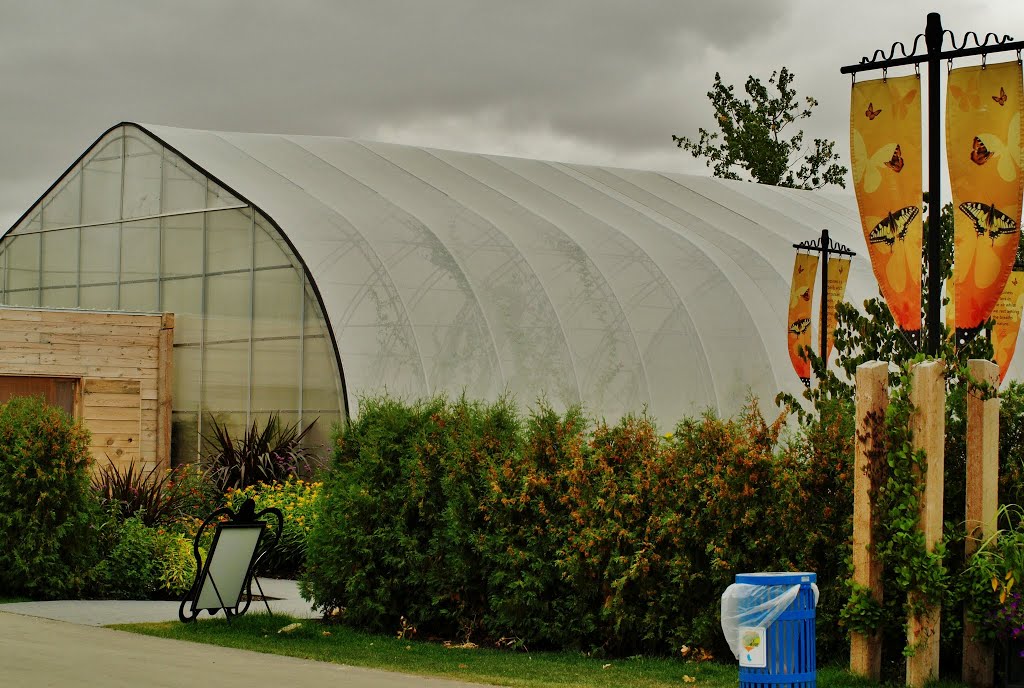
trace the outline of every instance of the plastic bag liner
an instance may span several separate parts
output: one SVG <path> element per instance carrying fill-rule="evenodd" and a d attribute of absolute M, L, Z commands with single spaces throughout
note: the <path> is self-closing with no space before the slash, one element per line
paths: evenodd
<path fill-rule="evenodd" d="M 759 585 L 736 583 L 727 588 L 721 597 L 721 626 L 726 639 L 736 659 L 740 658 L 740 645 L 739 628 L 744 627 L 768 627 L 797 599 L 801 584 L 787 585 Z M 816 606 L 819 594 L 816 584 L 811 585 Z"/>

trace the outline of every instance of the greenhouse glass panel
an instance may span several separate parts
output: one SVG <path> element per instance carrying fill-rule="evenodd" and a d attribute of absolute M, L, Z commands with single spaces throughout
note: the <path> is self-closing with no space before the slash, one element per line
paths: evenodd
<path fill-rule="evenodd" d="M 43 266 L 42 283 L 43 287 L 52 286 L 67 286 L 76 285 L 78 281 L 79 229 L 70 229 L 46 232 L 41 234 L 42 248 L 42 262 Z"/>
<path fill-rule="evenodd" d="M 212 273 L 231 270 L 249 269 L 252 263 L 252 223 L 250 211 L 226 210 L 207 213 L 207 272 Z"/>
<path fill-rule="evenodd" d="M 201 367 L 201 348 L 197 346 L 183 346 L 175 345 L 173 363 L 173 402 L 175 410 L 192 411 L 198 411 L 200 402 L 200 383 L 202 374 Z"/>
<path fill-rule="evenodd" d="M 7 287 L 8 291 L 32 289 L 39 287 L 40 235 L 35 234 L 22 235 L 9 239 L 7 244 L 8 264 Z"/>
<path fill-rule="evenodd" d="M 208 276 L 206 285 L 206 330 L 205 339 L 206 343 L 239 340 L 249 341 L 251 322 L 250 302 L 251 284 L 251 273 L 244 272 Z"/>
<path fill-rule="evenodd" d="M 120 261 L 120 226 L 116 224 L 82 227 L 81 262 L 81 285 L 117 283 Z"/>
<path fill-rule="evenodd" d="M 77 287 L 52 287 L 42 289 L 41 296 L 41 306 L 53 308 L 75 308 L 78 304 L 78 291 Z"/>
<path fill-rule="evenodd" d="M 254 255 L 254 264 L 256 268 L 284 266 L 293 264 L 289 257 L 291 254 L 284 243 L 279 237 L 278 231 L 267 223 L 263 218 L 257 215 Z"/>
<path fill-rule="evenodd" d="M 300 368 L 300 340 L 297 338 L 260 341 L 253 341 L 253 353 L 252 408 L 253 412 L 264 411 L 289 411 L 297 413 L 300 407 L 299 390 Z"/>
<path fill-rule="evenodd" d="M 118 138 L 100 149 L 84 166 L 82 194 L 82 223 L 94 223 L 115 221 L 121 218 L 122 154 L 122 139 Z"/>
<path fill-rule="evenodd" d="M 160 221 L 155 219 L 123 223 L 121 246 L 121 282 L 154 279 L 159 276 L 160 248 Z"/>
<path fill-rule="evenodd" d="M 42 219 L 44 229 L 73 226 L 79 224 L 80 216 L 82 209 L 82 180 L 80 176 L 80 167 L 76 166 L 72 173 L 64 180 L 58 186 L 43 202 Z"/>
<path fill-rule="evenodd" d="M 206 197 L 207 193 L 205 177 L 193 169 L 189 164 L 182 160 L 171 151 L 165 148 L 163 152 L 162 167 L 163 180 L 162 205 L 162 213 L 170 213 L 203 209 L 206 205 Z"/>
<path fill-rule="evenodd" d="M 308 413 L 328 413 L 339 410 L 339 394 L 334 353 L 329 341 L 323 337 L 306 337 L 303 341 L 303 379 L 302 404 L 304 419 Z"/>
<path fill-rule="evenodd" d="M 128 311 L 145 312 L 154 312 L 159 311 L 158 303 L 159 299 L 158 284 L 156 280 L 135 282 L 122 282 L 120 286 L 120 294 L 119 309 Z"/>
<path fill-rule="evenodd" d="M 212 180 L 208 180 L 208 188 L 205 207 L 212 209 L 233 206 L 242 205 L 242 202 L 222 187 Z"/>
<path fill-rule="evenodd" d="M 163 303 L 158 310 L 175 314 L 174 344 L 199 344 L 202 340 L 203 322 L 202 311 L 203 285 L 201 277 L 165 280 L 161 283 Z"/>
<path fill-rule="evenodd" d="M 128 134 L 125 138 L 125 147 L 123 201 L 123 218 L 130 218 L 151 216 L 161 213 L 161 191 L 162 157 L 160 148 L 147 139 L 142 139 Z"/>
<path fill-rule="evenodd" d="M 34 288 L 32 289 L 13 291 L 7 291 L 6 303 L 13 306 L 28 307 L 37 307 L 39 304 L 39 290 Z"/>
<path fill-rule="evenodd" d="M 162 218 L 162 274 L 166 277 L 174 276 L 201 275 L 203 271 L 204 231 L 204 214 L 196 213 Z"/>
<path fill-rule="evenodd" d="M 117 307 L 118 289 L 115 283 L 110 285 L 90 286 L 81 286 L 80 291 L 79 304 L 81 308 L 95 310 L 115 310 Z"/>
<path fill-rule="evenodd" d="M 243 425 L 249 406 L 249 342 L 206 344 L 204 351 L 202 403 L 205 409 L 241 414 Z"/>
<path fill-rule="evenodd" d="M 268 270 L 257 270 L 254 274 L 253 335 L 255 339 L 271 337 L 298 337 L 301 333 L 301 324 L 303 291 L 300 277 L 295 269 L 290 267 Z"/>
<path fill-rule="evenodd" d="M 176 410 L 172 412 L 171 427 L 172 436 L 171 440 L 172 464 L 176 466 L 185 463 L 196 461 L 200 448 L 200 442 L 198 428 L 198 414 L 182 412 Z"/>

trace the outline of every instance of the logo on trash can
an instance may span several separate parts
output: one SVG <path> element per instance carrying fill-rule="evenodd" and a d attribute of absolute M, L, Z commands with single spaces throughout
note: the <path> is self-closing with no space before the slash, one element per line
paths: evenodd
<path fill-rule="evenodd" d="M 765 627 L 740 627 L 739 631 L 741 651 L 740 656 L 740 666 L 755 668 L 766 668 L 767 662 Z"/>

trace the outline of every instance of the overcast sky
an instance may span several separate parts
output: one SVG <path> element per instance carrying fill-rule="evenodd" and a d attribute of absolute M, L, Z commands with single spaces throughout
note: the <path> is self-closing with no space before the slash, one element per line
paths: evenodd
<path fill-rule="evenodd" d="M 998 31 L 1024 40 L 1024 3 L 1020 0 L 748 0 L 245 0 L 0 0 L 0 232 L 7 228 L 102 131 L 123 120 L 205 129 L 344 136 L 528 157 L 706 174 L 711 172 L 671 142 L 672 133 L 695 136 L 699 126 L 711 126 L 711 108 L 706 96 L 716 71 L 740 87 L 749 73 L 764 79 L 783 64 L 795 72 L 797 93 L 817 97 L 821 106 L 804 127 L 808 135 L 835 139 L 847 165 L 849 80 L 838 68 L 923 31 L 927 11 L 941 11 L 944 25 L 956 33 Z"/>

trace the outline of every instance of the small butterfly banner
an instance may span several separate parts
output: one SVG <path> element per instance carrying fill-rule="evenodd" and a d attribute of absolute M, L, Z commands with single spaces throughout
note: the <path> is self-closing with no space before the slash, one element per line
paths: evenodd
<path fill-rule="evenodd" d="M 854 184 L 863 230 L 876 280 L 897 325 L 906 332 L 919 332 L 921 328 L 922 198 L 922 144 L 920 79 L 915 75 L 903 77 L 857 82 L 853 85 L 851 101 L 851 158 Z"/>
<path fill-rule="evenodd" d="M 827 287 L 828 307 L 826 326 L 827 336 L 826 352 L 823 356 L 825 363 L 829 360 L 834 344 L 834 334 L 837 324 L 836 305 L 844 300 L 851 260 L 844 257 L 830 257 L 828 267 L 828 283 Z"/>
<path fill-rule="evenodd" d="M 954 322 L 958 340 L 973 336 L 990 316 L 1003 293 L 1015 261 L 1019 240 L 1024 177 L 1021 173 L 1021 141 L 1024 100 L 1021 65 L 1017 61 L 998 64 L 962 67 L 950 71 L 947 83 L 946 116 L 946 145 L 954 208 Z"/>
<path fill-rule="evenodd" d="M 992 343 L 994 351 L 994 359 L 999 367 L 1000 383 L 1005 376 L 1014 353 L 1020 328 L 1022 309 L 1024 309 L 1024 265 L 1015 266 L 991 314 L 994 324 L 992 334 Z"/>
<path fill-rule="evenodd" d="M 788 349 L 791 361 L 798 376 L 807 386 L 810 382 L 810 362 L 799 353 L 801 347 L 810 347 L 812 339 L 811 317 L 812 313 L 813 294 L 819 257 L 815 254 L 797 253 L 794 266 L 788 315 Z"/>

